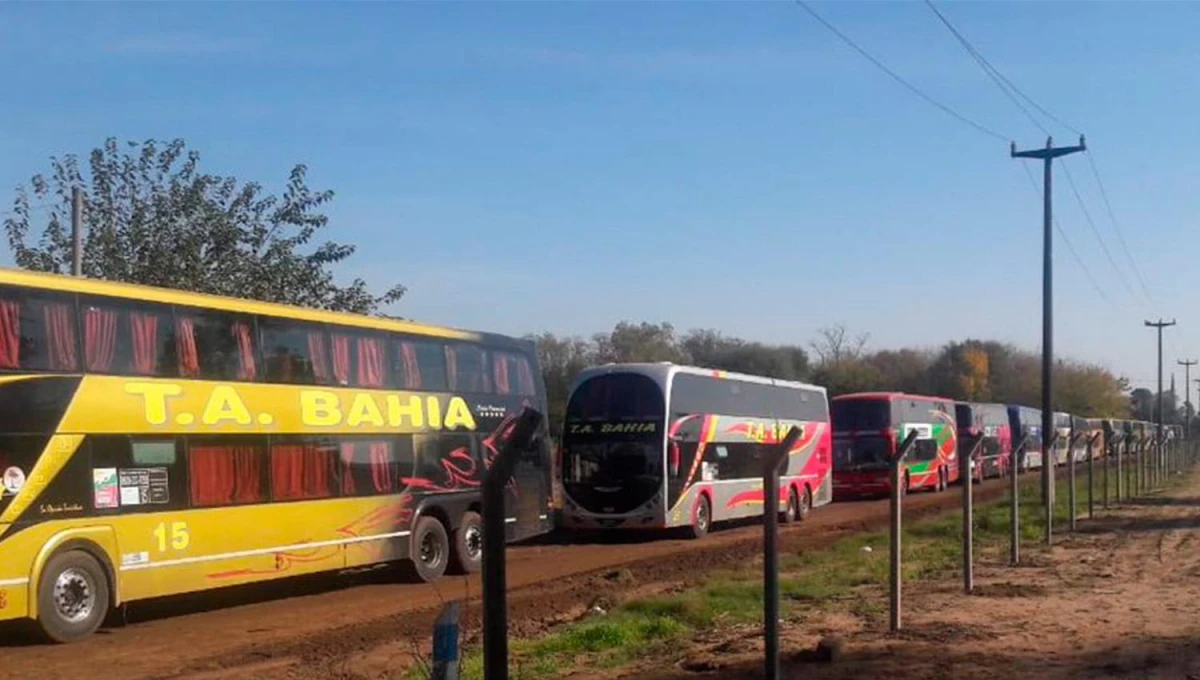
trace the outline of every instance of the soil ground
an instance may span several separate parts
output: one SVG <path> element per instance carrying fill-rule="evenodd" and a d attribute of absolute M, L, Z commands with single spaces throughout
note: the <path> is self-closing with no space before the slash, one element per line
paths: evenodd
<path fill-rule="evenodd" d="M 83 642 L 65 646 L 40 645 L 18 627 L 0 626 L 0 678 L 72 679 L 90 676 L 98 667 L 119 673 L 123 680 L 174 678 L 341 678 L 358 680 L 395 677 L 396 669 L 410 664 L 413 644 L 426 645 L 432 622 L 443 601 L 453 599 L 478 600 L 479 579 L 446 580 L 435 585 L 400 583 L 391 569 L 351 576 L 293 579 L 259 587 L 224 590 L 130 606 L 124 614 L 127 625 L 107 628 Z M 761 555 L 761 526 L 753 525 L 721 529 L 698 541 L 665 539 L 660 536 L 553 539 L 509 549 L 510 632 L 515 636 L 534 636 L 586 609 L 598 596 L 627 589 L 630 580 L 643 590 L 681 587 L 712 570 L 743 565 Z M 887 500 L 837 503 L 815 510 L 808 521 L 782 530 L 780 547 L 793 553 L 822 547 L 849 533 L 884 527 L 887 520 Z M 906 502 L 905 517 L 914 518 L 958 507 L 958 490 L 937 494 L 913 494 Z M 1007 483 L 994 479 L 976 488 L 979 501 L 1004 495 Z M 478 616 L 478 604 L 469 604 L 469 616 Z M 622 578 L 611 577 L 619 567 Z"/>
<path fill-rule="evenodd" d="M 815 609 L 801 621 L 783 626 L 783 678 L 827 679 L 858 678 L 981 679 L 1128 678 L 1200 680 L 1200 475 L 1194 474 L 1179 487 L 1099 514 L 1096 519 L 1081 523 L 1075 536 L 1063 535 L 1052 548 L 1027 549 L 1021 567 L 1008 567 L 1006 550 L 988 550 L 977 562 L 975 594 L 963 595 L 961 578 L 906 583 L 902 632 L 889 635 L 885 611 L 864 617 L 834 608 Z M 668 657 L 643 661 L 631 668 L 601 676 L 575 675 L 576 680 L 593 677 L 666 680 L 733 679 L 762 677 L 762 628 L 748 625 L 709 633 Z M 835 635 L 841 642 L 839 659 L 831 662 L 814 653 L 819 639 Z"/>

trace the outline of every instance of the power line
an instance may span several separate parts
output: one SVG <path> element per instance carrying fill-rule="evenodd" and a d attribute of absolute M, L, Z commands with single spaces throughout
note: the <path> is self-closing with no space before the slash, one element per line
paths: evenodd
<path fill-rule="evenodd" d="M 1002 82 L 1001 89 L 1008 93 L 1005 85 L 1046 117 L 1078 135 L 1083 135 L 1081 131 L 1063 121 L 1040 105 L 1026 94 L 993 66 L 972 45 L 933 4 L 931 0 L 925 0 L 926 4 L 963 46 L 997 82 L 998 86 Z M 1028 111 L 1014 99 L 1014 103 L 1033 121 L 1036 126 L 1048 135 L 1051 134 Z"/>
<path fill-rule="evenodd" d="M 1085 217 L 1087 223 L 1100 244 L 1105 255 L 1112 266 L 1122 284 L 1131 296 L 1136 297 L 1136 293 L 1117 264 L 1105 242 L 1101 236 L 1088 209 L 1074 181 L 1068 166 L 1064 162 L 1062 166 L 1071 189 Z"/>
<path fill-rule="evenodd" d="M 1093 153 L 1089 150 L 1086 154 L 1095 179 L 1100 190 L 1102 199 L 1121 246 L 1133 269 L 1143 292 L 1149 301 L 1154 302 L 1140 270 L 1137 265 L 1125 240 L 1114 212 L 1106 190 L 1093 157 Z"/>
<path fill-rule="evenodd" d="M 1052 220 L 1057 231 L 1072 257 L 1082 270 L 1094 289 L 1102 299 L 1116 310 L 1116 306 L 1111 299 L 1104 291 L 1074 247 L 1072 243 L 1055 216 Z M 1021 163 L 1023 169 L 1035 194 L 1039 192 L 1036 182 L 1027 164 Z"/>
<path fill-rule="evenodd" d="M 967 117 L 935 99 L 902 77 L 860 46 L 816 12 L 803 0 L 794 0 L 798 5 L 845 43 L 882 71 L 914 94 L 933 106 L 979 132 L 1001 141 L 1009 141 L 1011 139 Z"/>
<path fill-rule="evenodd" d="M 934 4 L 932 0 L 925 0 L 926 5 L 953 35 L 964 49 L 969 54 L 1003 94 L 1040 130 L 1048 136 L 1052 134 L 1014 94 L 1019 95 L 1049 118 L 1069 129 L 1075 130 L 1051 114 L 1022 92 L 1017 86 L 986 59 Z M 1068 182 L 1092 232 L 1097 239 L 1106 257 L 1116 273 L 1118 278 L 1131 295 L 1137 297 L 1130 284 L 1113 257 L 1098 229 L 1079 191 L 1068 166 L 1063 165 Z"/>

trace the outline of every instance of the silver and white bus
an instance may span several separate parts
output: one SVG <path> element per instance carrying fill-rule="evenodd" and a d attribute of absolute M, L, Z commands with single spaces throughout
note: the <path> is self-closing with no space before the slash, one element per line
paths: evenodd
<path fill-rule="evenodd" d="M 612 364 L 588 369 L 577 376 L 568 401 L 563 432 L 561 474 L 564 497 L 560 523 L 567 529 L 661 529 L 685 526 L 694 538 L 706 534 L 713 522 L 762 515 L 764 496 L 761 478 L 762 453 L 785 437 L 790 425 L 803 431 L 781 475 L 780 500 L 784 521 L 802 520 L 813 507 L 832 501 L 831 429 L 826 389 L 806 384 L 665 363 L 652 364 Z"/>

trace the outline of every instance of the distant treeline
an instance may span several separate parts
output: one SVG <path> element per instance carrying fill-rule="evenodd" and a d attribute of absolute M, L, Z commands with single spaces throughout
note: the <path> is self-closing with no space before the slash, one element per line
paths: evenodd
<path fill-rule="evenodd" d="M 534 336 L 546 381 L 552 427 L 560 427 L 572 378 L 582 369 L 599 363 L 668 361 L 784 379 L 810 382 L 827 387 L 831 396 L 853 392 L 883 390 L 933 395 L 962 400 L 1040 406 L 1041 355 L 1001 342 L 969 339 L 932 349 L 869 350 L 866 335 L 855 335 L 841 325 L 822 329 L 808 345 L 770 345 L 729 336 L 714 330 L 691 330 L 681 335 L 669 323 L 621 322 L 607 333 L 598 333 L 589 338 L 557 336 L 549 332 Z M 1140 401 L 1152 401 L 1152 395 L 1135 395 L 1131 403 L 1128 381 L 1098 365 L 1062 358 L 1055 365 L 1054 394 L 1056 409 L 1087 417 L 1138 417 Z M 1175 406 L 1172 400 L 1165 410 L 1171 421 Z"/>

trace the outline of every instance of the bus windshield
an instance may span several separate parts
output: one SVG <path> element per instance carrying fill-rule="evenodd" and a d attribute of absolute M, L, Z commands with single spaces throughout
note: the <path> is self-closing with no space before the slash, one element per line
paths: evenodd
<path fill-rule="evenodd" d="M 627 513 L 649 500 L 660 491 L 663 479 L 665 406 L 662 391 L 652 378 L 636 374 L 605 374 L 589 379 L 577 387 L 568 401 L 563 442 L 562 464 L 563 486 L 568 495 L 588 511 L 599 513 Z"/>
<path fill-rule="evenodd" d="M 890 405 L 888 401 L 869 399 L 833 400 L 830 405 L 832 422 L 834 431 L 842 432 L 859 431 L 876 431 L 888 429 L 890 425 Z"/>
<path fill-rule="evenodd" d="M 834 440 L 834 470 L 846 470 L 867 467 L 887 467 L 891 454 L 890 442 L 886 437 L 872 436 L 867 437 L 841 438 Z"/>

